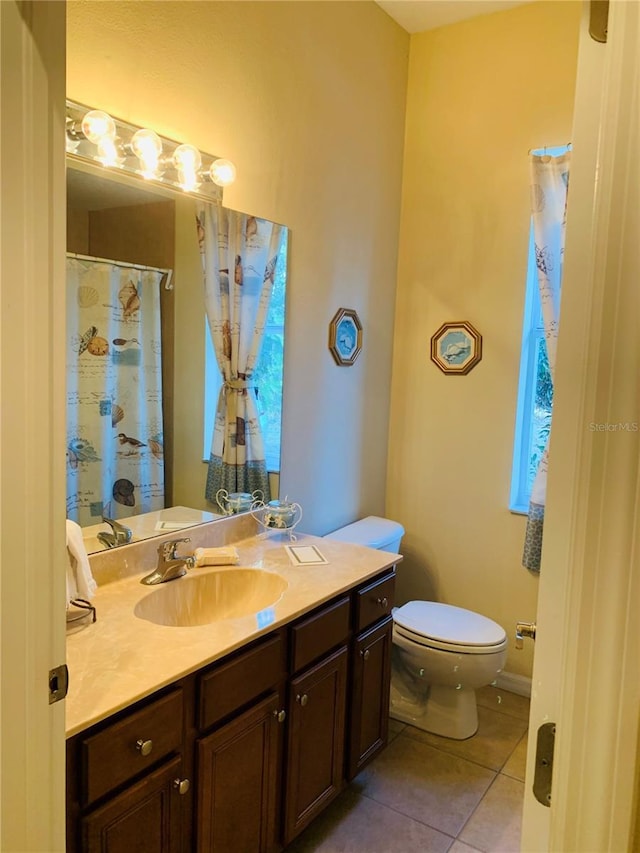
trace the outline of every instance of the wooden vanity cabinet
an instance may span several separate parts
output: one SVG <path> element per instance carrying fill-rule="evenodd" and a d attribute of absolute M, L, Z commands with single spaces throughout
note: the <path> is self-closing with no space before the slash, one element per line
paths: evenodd
<path fill-rule="evenodd" d="M 351 780 L 386 746 L 388 738 L 391 644 L 392 640 L 392 617 L 386 617 L 377 625 L 356 637 L 353 642 L 350 690 L 350 732 L 347 762 L 347 780 Z"/>
<path fill-rule="evenodd" d="M 395 586 L 395 571 L 393 570 L 354 592 L 354 635 L 351 646 L 351 670 L 349 702 L 349 732 L 346 773 L 347 779 L 351 780 L 386 746 L 388 739 L 389 705 L 391 668 L 392 621 L 391 610 L 393 606 Z"/>
<path fill-rule="evenodd" d="M 289 685 L 287 746 L 283 840 L 286 845 L 307 826 L 342 789 L 344 782 L 344 763 L 347 675 L 351 612 L 350 598 L 346 595 L 324 605 L 291 626 L 291 679 Z"/>
<path fill-rule="evenodd" d="M 228 853 L 232 851 L 251 853 L 266 853 L 279 849 L 278 812 L 279 803 L 278 785 L 281 768 L 282 740 L 281 735 L 283 719 L 281 694 L 273 693 L 230 722 L 197 742 L 198 781 L 197 828 L 197 853 Z"/>
<path fill-rule="evenodd" d="M 280 789 L 285 719 L 284 696 L 287 671 L 287 653 L 286 630 L 280 630 L 198 676 L 198 727 L 201 732 L 211 730 L 196 741 L 197 800 L 195 826 L 195 849 L 200 853 L 270 853 L 280 849 Z"/>
<path fill-rule="evenodd" d="M 188 682 L 183 681 L 149 700 L 139 703 L 99 725 L 67 741 L 67 851 L 82 851 L 88 853 L 128 853 L 136 849 L 157 853 L 175 853 L 182 850 L 184 818 L 189 813 L 190 781 L 185 783 L 188 761 L 183 756 L 185 708 L 189 700 Z"/>
<path fill-rule="evenodd" d="M 388 571 L 304 616 L 68 740 L 67 745 L 67 853 L 188 853 L 279 853 L 335 798 L 349 780 L 385 746 L 387 739 L 394 570 Z"/>
<path fill-rule="evenodd" d="M 139 850 L 148 853 L 174 853 L 182 849 L 181 797 L 178 788 L 181 779 L 182 763 L 180 758 L 176 757 L 148 774 L 120 794 L 110 799 L 81 820 L 81 849 L 90 853 L 128 853 Z"/>

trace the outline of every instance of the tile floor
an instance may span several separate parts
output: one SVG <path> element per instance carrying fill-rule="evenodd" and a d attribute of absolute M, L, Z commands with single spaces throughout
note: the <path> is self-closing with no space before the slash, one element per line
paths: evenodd
<path fill-rule="evenodd" d="M 529 699 L 488 686 L 478 692 L 479 730 L 475 736 L 465 741 L 457 741 L 436 736 L 391 720 L 389 745 L 385 751 L 357 776 L 337 800 L 286 849 L 286 853 L 429 853 L 517 852 L 519 847 L 524 781 Z"/>

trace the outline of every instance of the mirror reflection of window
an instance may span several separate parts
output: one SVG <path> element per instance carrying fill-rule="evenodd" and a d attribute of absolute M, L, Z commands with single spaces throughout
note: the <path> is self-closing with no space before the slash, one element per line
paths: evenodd
<path fill-rule="evenodd" d="M 282 249 L 277 265 L 259 362 L 254 378 L 257 389 L 258 410 L 264 439 L 267 468 L 270 473 L 279 473 L 280 464 L 284 343 L 285 308 L 286 296 L 288 233 L 286 228 L 283 232 Z M 205 317 L 205 395 L 203 461 L 209 461 L 215 416 L 216 405 L 222 382 L 221 376 L 216 360 L 208 324 Z"/>

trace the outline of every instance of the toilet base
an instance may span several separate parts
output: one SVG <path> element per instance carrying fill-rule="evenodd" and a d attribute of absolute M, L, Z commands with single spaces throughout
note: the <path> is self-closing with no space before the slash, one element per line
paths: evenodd
<path fill-rule="evenodd" d="M 395 719 L 440 736 L 459 740 L 466 739 L 474 735 L 478 728 L 478 719 L 475 689 L 467 687 L 455 688 L 430 684 L 426 700 L 422 698 L 415 702 L 403 695 L 392 682 L 390 702 L 390 716 Z"/>

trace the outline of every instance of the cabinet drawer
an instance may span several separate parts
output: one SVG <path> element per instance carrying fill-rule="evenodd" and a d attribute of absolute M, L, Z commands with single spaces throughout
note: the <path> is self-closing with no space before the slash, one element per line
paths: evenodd
<path fill-rule="evenodd" d="M 183 722 L 183 694 L 180 688 L 136 711 L 82 741 L 82 758 L 84 803 L 89 804 L 157 762 L 165 756 L 181 747 Z"/>
<path fill-rule="evenodd" d="M 291 630 L 292 642 L 292 673 L 297 672 L 323 655 L 344 642 L 348 638 L 349 630 L 350 607 L 348 597 L 344 597 L 331 604 L 295 625 Z"/>
<path fill-rule="evenodd" d="M 277 685 L 286 678 L 286 647 L 282 633 L 270 637 L 248 651 L 244 652 L 200 677 L 199 696 L 198 725 L 200 729 L 205 729 Z"/>
<path fill-rule="evenodd" d="M 359 632 L 380 619 L 390 614 L 393 606 L 393 602 L 395 583 L 395 572 L 393 571 L 374 581 L 355 593 L 355 630 Z"/>

